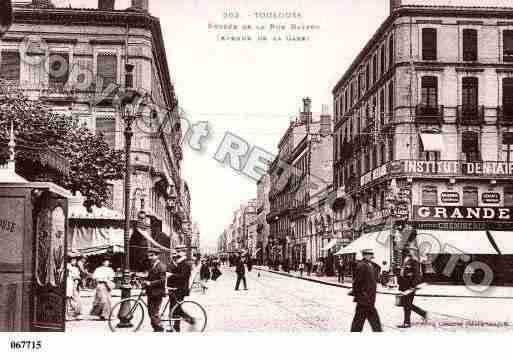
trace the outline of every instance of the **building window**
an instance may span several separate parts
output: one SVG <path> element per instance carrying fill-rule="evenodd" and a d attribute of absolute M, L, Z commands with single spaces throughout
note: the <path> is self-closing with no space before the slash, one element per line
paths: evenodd
<path fill-rule="evenodd" d="M 436 29 L 430 28 L 424 28 L 422 31 L 422 56 L 423 60 L 432 61 L 437 59 L 437 33 Z"/>
<path fill-rule="evenodd" d="M 390 138 L 388 141 L 388 161 L 393 161 L 394 159 L 394 143 L 393 138 Z"/>
<path fill-rule="evenodd" d="M 502 91 L 503 91 L 502 101 L 503 105 L 503 113 L 504 117 L 509 119 L 513 118 L 513 78 L 504 78 L 503 81 Z"/>
<path fill-rule="evenodd" d="M 503 135 L 502 141 L 504 156 L 503 155 L 504 161 L 510 162 L 513 162 L 513 132 L 504 132 Z"/>
<path fill-rule="evenodd" d="M 66 84 L 69 78 L 69 54 L 65 53 L 52 53 L 49 57 L 49 87 L 53 89 L 62 89 Z"/>
<path fill-rule="evenodd" d="M 395 59 L 394 58 L 394 50 L 395 52 L 394 45 L 394 37 L 392 34 L 389 39 L 388 50 L 389 59 L 388 57 L 389 63 L 389 68 L 392 68 L 394 64 Z"/>
<path fill-rule="evenodd" d="M 111 149 L 115 147 L 115 118 L 111 117 L 97 117 L 95 123 L 96 121 L 96 134 L 102 134 L 105 141 Z"/>
<path fill-rule="evenodd" d="M 423 76 L 421 82 L 421 100 L 423 105 L 427 108 L 436 109 L 438 106 L 438 81 L 437 77 L 433 76 Z"/>
<path fill-rule="evenodd" d="M 376 144 L 373 149 L 372 160 L 373 165 L 372 167 L 373 169 L 378 167 L 380 163 L 379 162 L 379 154 L 378 147 Z"/>
<path fill-rule="evenodd" d="M 381 46 L 380 57 L 380 73 L 382 77 L 385 72 L 386 62 L 386 54 L 385 45 L 383 45 Z"/>
<path fill-rule="evenodd" d="M 513 187 L 505 187 L 504 192 L 504 206 L 513 206 Z"/>
<path fill-rule="evenodd" d="M 478 57 L 478 35 L 477 30 L 473 29 L 463 29 L 463 61 L 477 61 Z"/>
<path fill-rule="evenodd" d="M 513 62 L 513 30 L 504 30 L 503 35 L 503 58 L 504 62 Z"/>
<path fill-rule="evenodd" d="M 478 205 L 478 188 L 474 187 L 467 186 L 463 188 L 463 206 L 466 207 L 477 207 Z"/>
<path fill-rule="evenodd" d="M 388 122 L 391 123 L 393 122 L 394 108 L 395 107 L 394 100 L 394 83 L 392 80 L 389 84 L 388 91 L 388 111 L 389 115 Z"/>
<path fill-rule="evenodd" d="M 379 107 L 380 113 L 379 111 L 379 116 L 381 127 L 383 127 L 385 123 L 385 89 L 384 87 L 380 90 L 379 99 Z"/>
<path fill-rule="evenodd" d="M 20 79 L 20 56 L 19 52 L 12 52 L 2 51 L 1 55 L 0 72 L 0 78 L 1 78 L 10 82 L 14 82 L 19 83 Z"/>
<path fill-rule="evenodd" d="M 467 131 L 462 133 L 462 152 L 465 162 L 477 162 L 481 161 L 479 146 L 479 137 L 477 132 Z"/>
<path fill-rule="evenodd" d="M 111 55 L 101 54 L 103 55 L 98 55 L 97 60 L 97 78 L 98 84 L 102 83 L 102 90 L 108 87 L 112 83 L 117 84 L 117 56 Z"/>
<path fill-rule="evenodd" d="M 437 187 L 435 186 L 424 186 L 422 189 L 422 205 L 425 206 L 437 206 L 438 204 L 438 196 Z"/>
<path fill-rule="evenodd" d="M 106 188 L 107 196 L 105 204 L 106 207 L 112 209 L 114 208 L 114 185 L 112 184 L 108 184 Z"/>
<path fill-rule="evenodd" d="M 371 74 L 370 62 L 368 62 L 366 66 L 365 81 L 366 90 L 368 91 L 370 88 L 370 72 Z"/>
<path fill-rule="evenodd" d="M 473 116 L 477 115 L 478 101 L 478 78 L 474 77 L 464 77 L 462 80 L 462 112 L 464 116 L 467 115 Z"/>
<path fill-rule="evenodd" d="M 420 139 L 420 154 L 419 156 L 421 161 L 439 161 L 441 157 L 441 155 L 439 151 L 425 151 L 424 149 L 424 145 L 422 139 Z"/>
<path fill-rule="evenodd" d="M 372 61 L 373 63 L 373 83 L 374 85 L 377 81 L 378 67 L 377 59 L 377 55 L 375 54 Z"/>

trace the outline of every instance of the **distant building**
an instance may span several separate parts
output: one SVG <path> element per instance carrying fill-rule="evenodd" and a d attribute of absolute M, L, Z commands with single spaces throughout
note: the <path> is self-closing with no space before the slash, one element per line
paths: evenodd
<path fill-rule="evenodd" d="M 323 255 L 320 250 L 330 239 L 329 235 L 320 234 L 314 231 L 311 214 L 314 209 L 313 205 L 318 202 L 318 197 L 323 195 L 331 187 L 333 166 L 332 159 L 333 146 L 332 139 L 332 120 L 325 107 L 318 121 L 313 119 L 310 99 L 306 97 L 303 101 L 303 109 L 297 120 L 292 122 L 279 143 L 279 153 L 269 168 L 268 173 L 270 177 L 270 190 L 269 194 L 270 212 L 267 216 L 267 222 L 270 226 L 270 235 L 269 240 L 272 245 L 272 258 L 279 260 L 285 258 L 297 265 L 301 261 L 308 259 L 315 261 Z"/>

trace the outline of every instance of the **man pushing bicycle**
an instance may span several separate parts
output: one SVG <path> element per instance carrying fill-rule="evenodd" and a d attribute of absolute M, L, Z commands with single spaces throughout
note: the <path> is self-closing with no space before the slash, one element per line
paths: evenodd
<path fill-rule="evenodd" d="M 189 283 L 192 269 L 190 264 L 186 261 L 186 255 L 184 251 L 181 250 L 172 252 L 171 261 L 167 269 L 168 273 L 167 286 L 174 289 L 169 292 L 169 303 L 171 309 L 179 302 L 183 301 L 185 297 L 189 295 Z M 174 314 L 182 317 L 185 321 L 191 325 L 195 325 L 195 319 L 185 312 L 179 307 L 177 311 Z M 175 320 L 173 325 L 174 331 L 179 332 L 180 330 L 180 320 Z"/>

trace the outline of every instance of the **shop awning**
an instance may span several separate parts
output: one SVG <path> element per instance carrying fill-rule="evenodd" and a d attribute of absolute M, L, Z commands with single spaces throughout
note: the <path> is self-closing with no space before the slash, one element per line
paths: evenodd
<path fill-rule="evenodd" d="M 486 232 L 482 231 L 417 231 L 417 243 L 421 253 L 431 253 L 435 254 L 439 253 L 448 254 L 498 254 L 488 239 Z"/>
<path fill-rule="evenodd" d="M 390 235 L 389 231 L 381 231 L 379 232 L 373 232 L 364 234 L 336 253 L 336 255 L 349 254 L 353 253 L 357 255 L 356 258 L 361 260 L 361 251 L 364 249 L 372 249 L 374 252 L 374 262 L 381 266 L 382 266 L 383 262 L 387 262 L 388 267 L 390 260 Z"/>
<path fill-rule="evenodd" d="M 92 247 L 79 250 L 77 251 L 81 254 L 85 256 L 91 256 L 104 254 L 109 253 L 109 254 L 124 253 L 124 246 L 114 245 L 112 246 Z"/>
<path fill-rule="evenodd" d="M 164 251 L 170 251 L 173 249 L 163 246 L 156 241 L 146 232 L 137 228 L 136 231 L 147 241 L 148 245 L 150 245 Z"/>
<path fill-rule="evenodd" d="M 512 255 L 513 253 L 513 232 L 509 231 L 490 231 L 490 233 L 498 248 L 501 253 L 501 254 Z"/>
<path fill-rule="evenodd" d="M 445 148 L 442 134 L 421 133 L 420 135 L 423 147 L 423 150 L 427 152 L 428 151 L 443 152 Z"/>
<path fill-rule="evenodd" d="M 339 239 L 335 238 L 328 242 L 328 244 L 326 246 L 321 249 L 325 251 L 326 251 L 331 249 L 332 248 L 337 244 L 338 240 Z"/>

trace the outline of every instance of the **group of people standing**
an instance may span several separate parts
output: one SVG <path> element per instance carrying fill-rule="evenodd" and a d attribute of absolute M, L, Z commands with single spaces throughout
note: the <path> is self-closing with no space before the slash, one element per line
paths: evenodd
<path fill-rule="evenodd" d="M 85 257 L 75 253 L 70 253 L 68 257 L 67 269 L 68 273 L 66 287 L 66 320 L 78 320 L 82 314 L 82 306 L 80 296 L 80 291 L 84 289 L 87 278 L 92 278 L 96 284 L 96 291 L 92 309 L 90 315 L 98 316 L 100 320 L 106 320 L 111 310 L 111 291 L 115 288 L 114 279 L 114 272 L 110 266 L 110 260 L 107 256 L 102 259 L 102 263 L 92 274 L 87 271 L 85 263 Z"/>
<path fill-rule="evenodd" d="M 356 302 L 355 314 L 352 322 L 351 329 L 352 332 L 362 332 L 365 321 L 368 320 L 373 331 L 382 332 L 382 327 L 380 319 L 375 306 L 378 277 L 377 265 L 371 260 L 375 257 L 372 249 L 366 249 L 362 251 L 363 259 L 356 265 L 351 292 L 349 294 L 354 296 L 354 302 Z M 404 317 L 404 322 L 398 325 L 399 328 L 407 328 L 411 327 L 411 312 L 414 311 L 426 321 L 428 317 L 428 313 L 424 310 L 418 307 L 413 304 L 416 289 L 422 280 L 418 258 L 417 247 L 409 246 L 401 267 L 398 281 L 400 294 L 399 297 L 399 305 L 403 307 Z"/>

